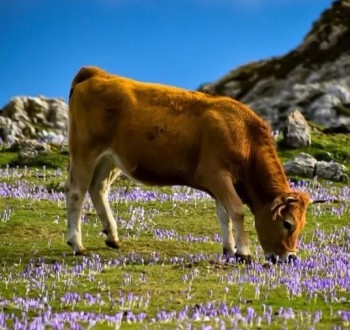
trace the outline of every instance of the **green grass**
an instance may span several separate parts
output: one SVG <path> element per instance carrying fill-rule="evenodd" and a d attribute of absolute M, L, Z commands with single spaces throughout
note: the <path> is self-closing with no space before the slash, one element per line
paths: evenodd
<path fill-rule="evenodd" d="M 292 267 L 273 266 L 259 270 L 242 264 L 227 264 L 217 261 L 222 249 L 219 242 L 193 243 L 177 240 L 157 240 L 152 233 L 154 228 L 173 230 L 180 236 L 191 234 L 195 237 L 207 236 L 213 238 L 214 233 L 219 233 L 219 226 L 216 219 L 214 202 L 210 200 L 194 202 L 154 202 L 112 203 L 112 208 L 117 219 L 131 222 L 130 208 L 142 207 L 145 213 L 145 220 L 149 226 L 147 230 L 140 231 L 137 225 L 132 228 L 120 226 L 119 232 L 122 242 L 120 250 L 113 250 L 104 246 L 104 237 L 101 233 L 101 226 L 94 210 L 86 207 L 84 213 L 87 220 L 83 225 L 83 241 L 90 254 L 87 258 L 74 256 L 66 243 L 65 203 L 31 198 L 1 198 L 0 206 L 0 313 L 21 315 L 22 310 L 14 304 L 1 308 L 1 301 L 15 297 L 31 297 L 37 299 L 46 295 L 51 298 L 50 302 L 53 312 L 88 311 L 109 314 L 131 309 L 134 313 L 147 312 L 147 319 L 141 324 L 122 323 L 122 329 L 141 329 L 145 326 L 158 329 L 176 329 L 176 321 L 162 324 L 150 322 L 161 310 L 180 312 L 187 304 L 191 308 L 206 302 L 226 303 L 230 306 L 239 306 L 244 313 L 250 306 L 262 315 L 262 305 L 271 306 L 276 313 L 281 306 L 305 313 L 304 324 L 299 324 L 300 329 L 312 326 L 305 319 L 315 311 L 323 311 L 322 321 L 316 325 L 316 329 L 330 329 L 333 325 L 346 326 L 340 319 L 336 311 L 350 310 L 350 292 L 334 288 L 337 295 L 345 298 L 340 302 L 325 303 L 320 292 L 315 298 L 303 293 L 299 296 L 289 296 L 283 282 L 284 272 L 292 271 Z M 349 208 L 341 218 L 330 213 L 328 205 L 322 205 L 324 213 L 318 216 L 312 206 L 308 212 L 308 222 L 302 237 L 303 242 L 317 242 L 320 246 L 324 244 L 325 254 L 331 258 L 327 251 L 327 244 L 348 245 L 346 236 L 332 243 L 332 235 L 337 229 L 348 228 Z M 43 175 L 42 160 L 30 166 L 25 175 L 6 179 L 9 183 L 28 184 L 34 187 L 42 186 L 61 193 L 65 178 L 66 158 L 57 154 L 47 158 L 44 162 L 49 168 L 50 159 L 60 159 Z M 347 147 L 350 141 L 348 136 L 321 136 L 314 136 L 312 147 L 306 151 L 314 154 L 327 150 L 336 160 L 343 161 L 349 170 L 349 151 Z M 246 209 L 245 227 L 250 238 L 256 266 L 265 263 L 262 251 L 258 243 L 251 213 Z M 74 305 L 62 303 L 61 298 L 68 292 L 87 293 L 100 296 L 105 305 L 89 305 L 81 301 Z M 271 326 L 261 325 L 265 329 L 296 328 L 294 319 L 283 321 L 274 315 Z M 78 275 L 71 273 L 72 269 L 83 262 L 95 263 L 98 258 L 101 262 L 102 269 L 87 268 Z M 139 297 L 139 302 L 111 305 L 110 298 L 117 299 L 130 293 Z M 128 261 L 114 266 L 111 261 L 130 257 L 133 252 L 144 259 L 144 263 Z M 65 271 L 58 280 L 54 272 L 44 271 L 56 263 L 61 264 Z M 12 153 L 0 151 L 0 167 L 16 158 Z M 318 270 L 301 273 L 301 279 L 327 275 Z M 138 186 L 124 179 L 117 182 L 116 187 L 132 189 Z M 260 286 L 260 293 L 256 294 L 256 285 L 253 280 L 247 282 L 246 277 L 258 278 L 267 284 Z M 301 150 L 280 150 L 281 157 L 285 160 Z M 299 252 L 302 260 L 312 260 L 311 250 L 305 249 Z M 204 260 L 192 262 L 189 255 L 200 253 L 207 255 Z M 192 322 L 193 326 L 199 329 L 201 324 L 217 326 L 212 318 L 210 321 Z M 326 234 L 324 243 L 315 236 L 315 231 L 319 228 Z M 114 328 L 108 323 L 98 323 L 93 329 Z M 58 165 L 65 175 L 56 177 L 51 174 Z M 175 265 L 169 261 L 173 257 L 184 258 L 184 262 Z M 27 314 L 33 318 L 40 314 L 39 310 L 29 310 Z M 4 219 L 2 215 L 11 209 L 10 219 Z M 33 276 L 26 277 L 22 273 L 29 268 Z M 167 187 L 158 189 L 167 194 L 171 193 L 171 189 Z M 148 295 L 150 300 L 148 305 L 140 303 L 141 298 L 145 300 Z M 159 256 L 160 262 L 152 263 L 154 253 Z M 153 188 L 140 185 L 141 189 L 149 190 Z M 225 322 L 229 326 L 228 318 L 222 317 Z M 46 273 L 41 277 L 35 272 Z M 246 326 L 254 330 L 256 325 Z"/>
<path fill-rule="evenodd" d="M 5 150 L 1 150 L 0 148 L 0 165 L 1 167 L 5 167 L 5 166 L 10 164 L 17 158 L 17 154 L 18 153 Z"/>
<path fill-rule="evenodd" d="M 350 134 L 333 134 L 314 133 L 312 136 L 312 144 L 308 147 L 299 148 L 295 149 L 288 149 L 284 147 L 281 141 L 278 142 L 278 147 L 279 155 L 283 163 L 293 158 L 301 152 L 307 153 L 313 156 L 318 160 L 333 161 L 338 162 L 346 166 L 347 170 L 346 172 L 349 177 L 350 173 Z"/>
<path fill-rule="evenodd" d="M 169 240 L 157 241 L 150 232 L 141 233 L 134 239 L 135 230 L 120 230 L 122 245 L 121 250 L 114 250 L 104 247 L 100 225 L 94 213 L 87 211 L 89 221 L 83 225 L 84 242 L 92 255 L 97 254 L 105 261 L 127 256 L 131 253 L 141 254 L 145 260 L 145 265 L 128 263 L 118 267 L 110 266 L 101 271 L 87 271 L 78 277 L 71 277 L 68 272 L 60 281 L 55 281 L 54 276 L 45 278 L 45 285 L 39 290 L 28 284 L 30 280 L 19 277 L 8 284 L 0 283 L 1 299 L 10 299 L 14 296 L 40 297 L 46 289 L 52 294 L 52 284 L 57 298 L 50 304 L 55 311 L 72 311 L 72 306 L 61 303 L 59 299 L 67 292 L 89 293 L 93 295 L 100 294 L 104 301 L 108 301 L 109 292 L 116 298 L 121 292 L 126 295 L 131 292 L 142 297 L 150 294 L 151 300 L 147 308 L 132 306 L 133 313 L 146 311 L 148 315 L 154 315 L 161 310 L 180 311 L 186 305 L 194 306 L 207 301 L 224 301 L 235 306 L 241 306 L 242 310 L 252 307 L 260 311 L 262 303 L 276 310 L 281 306 L 312 312 L 321 309 L 324 314 L 322 325 L 326 328 L 335 322 L 335 318 L 330 317 L 330 306 L 317 297 L 315 301 L 303 295 L 288 301 L 285 287 L 281 285 L 269 290 L 263 287 L 258 298 L 254 292 L 255 288 L 254 283 L 235 284 L 224 280 L 233 273 L 236 279 L 247 274 L 268 278 L 269 272 L 258 274 L 247 269 L 245 265 L 226 265 L 215 262 L 215 255 L 221 253 L 220 243 L 189 243 Z M 0 274 L 19 274 L 30 262 L 34 263 L 33 269 L 49 266 L 56 262 L 63 263 L 69 269 L 82 261 L 82 257 L 74 257 L 65 242 L 65 207 L 54 202 L 9 199 L 0 201 L 0 209 L 12 208 L 12 215 L 9 221 L 0 223 L 0 254 L 2 258 Z M 214 232 L 219 233 L 219 228 L 215 218 L 214 202 L 199 202 L 196 207 L 191 203 L 179 203 L 175 209 L 171 202 L 159 203 L 138 203 L 134 206 L 143 206 L 147 215 L 152 213 L 155 208 L 161 212 L 153 218 L 155 228 L 173 229 L 183 235 L 191 233 L 195 236 L 212 236 Z M 347 220 L 327 215 L 315 218 L 309 211 L 308 225 L 303 236 L 306 240 L 310 240 L 314 230 L 319 223 L 326 232 L 331 232 L 336 227 L 347 225 Z M 194 263 L 189 262 L 173 266 L 167 259 L 176 256 L 180 257 L 200 252 L 212 255 L 211 260 Z M 87 306 L 80 302 L 73 309 L 79 310 L 110 313 L 119 309 L 108 306 Z M 251 215 L 247 211 L 246 228 L 255 248 L 257 238 L 253 227 Z M 130 205 L 112 205 L 119 216 L 127 218 Z M 164 262 L 154 265 L 147 264 L 147 259 L 155 251 Z M 336 303 L 332 308 L 349 309 L 349 302 L 338 307 Z M 17 308 L 10 308 L 6 313 L 21 313 Z M 264 262 L 261 253 L 255 256 L 257 262 Z M 183 276 L 193 276 L 192 280 L 184 281 Z M 305 259 L 308 255 L 308 251 L 304 251 L 300 254 Z M 169 323 L 168 328 L 174 327 L 176 323 Z M 125 323 L 123 328 L 135 328 L 130 326 Z M 130 281 L 125 281 L 126 274 L 130 277 Z M 278 321 L 273 327 L 280 328 Z M 343 293 L 349 299 L 349 292 Z"/>

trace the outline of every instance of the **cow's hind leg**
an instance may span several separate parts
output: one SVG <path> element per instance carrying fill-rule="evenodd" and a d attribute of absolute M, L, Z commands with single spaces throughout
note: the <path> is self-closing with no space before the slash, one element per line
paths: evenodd
<path fill-rule="evenodd" d="M 101 221 L 103 229 L 103 233 L 107 235 L 105 242 L 107 246 L 114 248 L 119 248 L 119 242 L 117 230 L 117 225 L 112 214 L 109 203 L 108 198 L 108 194 L 110 186 L 120 173 L 120 171 L 115 165 L 111 157 L 109 156 L 105 156 L 100 160 L 95 169 L 93 177 L 88 191 L 98 215 Z"/>
<path fill-rule="evenodd" d="M 67 242 L 72 248 L 76 255 L 87 253 L 82 243 L 81 222 L 82 206 L 91 180 L 95 165 L 96 158 L 90 153 L 72 157 L 69 169 L 67 185 L 66 186 L 67 222 L 68 227 L 67 234 Z"/>

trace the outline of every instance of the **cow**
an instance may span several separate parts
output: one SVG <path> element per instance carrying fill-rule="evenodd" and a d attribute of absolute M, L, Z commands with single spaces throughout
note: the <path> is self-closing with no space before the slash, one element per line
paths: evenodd
<path fill-rule="evenodd" d="M 215 96 L 196 91 L 190 91 L 171 86 L 141 82 L 111 74 L 98 67 L 82 67 L 72 81 L 69 100 L 69 143 L 70 162 L 66 190 L 67 222 L 67 241 L 76 255 L 87 253 L 82 243 L 81 222 L 82 205 L 87 191 L 102 223 L 106 246 L 119 249 L 120 244 L 116 224 L 107 198 L 110 186 L 120 173 L 148 185 L 184 185 L 206 192 L 214 198 L 221 231 L 223 252 L 228 258 L 234 257 L 247 262 L 251 260 L 249 240 L 243 226 L 245 203 L 254 215 L 258 238 L 267 259 L 287 262 L 295 258 L 298 237 L 305 224 L 307 206 L 312 202 L 307 193 L 291 189 L 276 152 L 275 144 L 268 124 L 247 106 L 229 97 Z"/>

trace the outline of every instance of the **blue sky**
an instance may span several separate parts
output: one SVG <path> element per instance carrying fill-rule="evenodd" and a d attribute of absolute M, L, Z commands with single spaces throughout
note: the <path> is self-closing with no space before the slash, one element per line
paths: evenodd
<path fill-rule="evenodd" d="M 0 109 L 14 96 L 21 95 L 56 97 L 62 97 L 67 100 L 71 80 L 80 67 L 86 65 L 97 65 L 117 74 L 140 80 L 163 83 L 190 89 L 196 89 L 203 83 L 216 80 L 238 66 L 248 62 L 284 54 L 299 44 L 321 12 L 331 5 L 332 0 L 0 0 Z"/>

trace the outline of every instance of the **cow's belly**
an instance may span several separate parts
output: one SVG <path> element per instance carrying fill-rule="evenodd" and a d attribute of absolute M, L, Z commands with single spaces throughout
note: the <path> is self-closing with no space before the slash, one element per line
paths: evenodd
<path fill-rule="evenodd" d="M 190 183 L 188 179 L 188 172 L 181 169 L 169 168 L 169 163 L 164 163 L 163 167 L 161 163 L 159 163 L 153 166 L 147 165 L 146 162 L 140 161 L 134 162 L 131 164 L 127 164 L 125 160 L 124 161 L 117 155 L 113 152 L 113 159 L 116 165 L 124 174 L 130 178 L 143 183 L 151 185 L 189 185 Z"/>
<path fill-rule="evenodd" d="M 174 171 L 174 172 L 167 173 L 153 169 L 147 168 L 141 165 L 143 164 L 138 164 L 138 166 L 131 172 L 130 176 L 136 180 L 147 184 L 154 185 L 188 185 L 189 183 L 187 179 L 185 178 L 185 174 L 179 171 L 179 172 Z"/>

